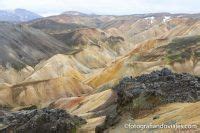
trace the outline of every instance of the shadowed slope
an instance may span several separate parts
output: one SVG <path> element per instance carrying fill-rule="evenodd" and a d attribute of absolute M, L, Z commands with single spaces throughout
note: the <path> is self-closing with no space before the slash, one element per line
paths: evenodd
<path fill-rule="evenodd" d="M 48 58 L 58 53 L 65 53 L 69 50 L 67 46 L 64 44 L 45 34 L 37 30 L 20 25 L 15 25 L 7 23 L 0 23 L 0 40 L 1 44 L 0 51 L 0 55 L 1 59 L 0 60 L 0 65 L 2 65 L 6 67 L 10 66 L 20 70 L 22 68 L 26 65 L 34 66 L 35 65 L 40 61 Z"/>

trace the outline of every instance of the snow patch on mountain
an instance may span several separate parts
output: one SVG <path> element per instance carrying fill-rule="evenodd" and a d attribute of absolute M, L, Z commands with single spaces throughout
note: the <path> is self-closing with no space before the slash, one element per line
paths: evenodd
<path fill-rule="evenodd" d="M 152 25 L 155 19 L 155 17 L 151 16 L 153 17 L 148 17 L 144 19 L 146 20 L 150 20 L 150 22 Z"/>
<path fill-rule="evenodd" d="M 163 21 L 163 23 L 165 23 L 171 20 L 171 16 L 164 16 Z"/>

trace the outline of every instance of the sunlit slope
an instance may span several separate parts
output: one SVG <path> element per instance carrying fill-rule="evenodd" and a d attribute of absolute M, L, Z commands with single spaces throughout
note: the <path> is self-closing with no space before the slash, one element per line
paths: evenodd
<path fill-rule="evenodd" d="M 106 115 L 110 114 L 111 113 L 114 108 L 115 110 L 116 104 L 115 106 L 116 94 L 110 89 L 99 93 L 92 94 L 87 96 L 78 97 L 66 98 L 62 98 L 54 102 L 49 106 L 55 108 L 60 108 L 65 110 L 71 113 L 82 117 L 86 119 L 87 120 L 87 124 L 82 126 L 78 131 L 83 132 L 94 132 L 96 126 L 101 124 L 104 122 Z"/>
<path fill-rule="evenodd" d="M 199 36 L 190 36 L 192 37 L 188 37 L 176 39 L 168 43 L 171 40 L 161 40 L 147 41 L 143 43 L 138 45 L 134 50 L 123 57 L 114 61 L 107 67 L 98 73 L 90 77 L 86 80 L 85 79 L 85 83 L 89 84 L 94 87 L 98 87 L 110 81 L 115 80 L 114 81 L 128 75 L 136 76 L 147 72 L 147 73 L 155 69 L 160 69 L 164 67 L 167 67 L 177 72 L 188 72 L 192 74 L 199 75 L 199 57 L 198 53 L 199 49 Z"/>
<path fill-rule="evenodd" d="M 134 125 L 134 124 L 139 125 L 147 124 L 146 125 L 150 124 L 155 125 L 170 124 L 174 124 L 191 125 L 191 124 L 199 126 L 200 124 L 200 113 L 199 115 L 200 107 L 199 108 L 200 103 L 199 102 L 195 103 L 176 103 L 164 105 L 159 107 L 152 113 L 148 114 L 144 116 L 141 116 L 133 121 L 128 115 L 124 116 L 121 122 L 117 124 L 117 125 L 110 129 L 109 130 L 110 133 L 123 132 L 128 133 L 134 131 L 139 133 L 140 131 L 141 133 L 141 129 L 128 129 L 124 128 L 124 124 L 130 123 Z M 144 129 L 143 132 L 151 132 L 149 131 L 158 132 L 168 133 L 171 132 L 175 132 L 178 130 L 183 132 L 186 130 L 182 129 Z M 190 129 L 190 132 L 197 132 L 200 130 L 198 129 Z M 157 119 L 153 119 L 155 118 L 156 115 L 157 117 Z"/>
<path fill-rule="evenodd" d="M 1 101 L 1 105 L 16 107 L 19 106 L 23 106 L 36 105 L 39 107 L 46 106 L 51 102 L 62 97 L 68 97 L 79 96 L 90 93 L 94 90 L 93 89 L 87 85 L 82 83 L 78 80 L 71 77 L 59 77 L 61 78 L 57 78 L 48 80 L 36 81 L 28 82 L 12 86 L 6 85 L 1 84 L 1 95 L 0 97 Z"/>

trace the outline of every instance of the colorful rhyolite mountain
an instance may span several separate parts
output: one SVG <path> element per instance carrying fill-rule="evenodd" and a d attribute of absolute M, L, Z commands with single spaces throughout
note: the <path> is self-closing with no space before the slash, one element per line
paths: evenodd
<path fill-rule="evenodd" d="M 143 124 L 147 123 L 160 124 L 166 123 L 189 124 L 200 124 L 199 117 L 200 77 L 200 37 L 200 14 L 174 14 L 164 13 L 121 16 L 89 15 L 77 12 L 65 12 L 64 14 L 39 19 L 18 25 L 6 23 L 1 23 L 0 34 L 0 103 L 2 107 L 10 110 L 15 111 L 34 106 L 38 108 L 42 108 L 46 107 L 63 109 L 72 114 L 86 119 L 87 123 L 76 129 L 81 132 L 101 132 L 105 131 L 112 132 L 132 132 L 122 126 L 130 120 L 134 120 L 132 124 Z M 162 130 L 164 132 L 169 132 L 173 130 Z M 156 129 L 157 132 L 161 132 L 161 129 Z M 193 129 L 195 132 L 200 129 Z M 132 110 L 127 112 L 127 108 Z M 156 70 L 162 70 L 160 71 L 152 72 Z"/>

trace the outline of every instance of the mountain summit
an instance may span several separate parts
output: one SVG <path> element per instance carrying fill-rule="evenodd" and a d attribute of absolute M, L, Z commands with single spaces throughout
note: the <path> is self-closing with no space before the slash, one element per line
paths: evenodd
<path fill-rule="evenodd" d="M 16 22 L 24 22 L 32 20 L 39 18 L 41 18 L 41 16 L 37 14 L 27 10 L 23 9 L 14 9 L 16 10 L 11 11 L 13 10 L 0 10 L 0 21 Z"/>
<path fill-rule="evenodd" d="M 65 11 L 67 12 L 63 12 L 62 14 L 72 16 L 87 16 L 88 14 L 83 13 L 76 11 Z"/>

